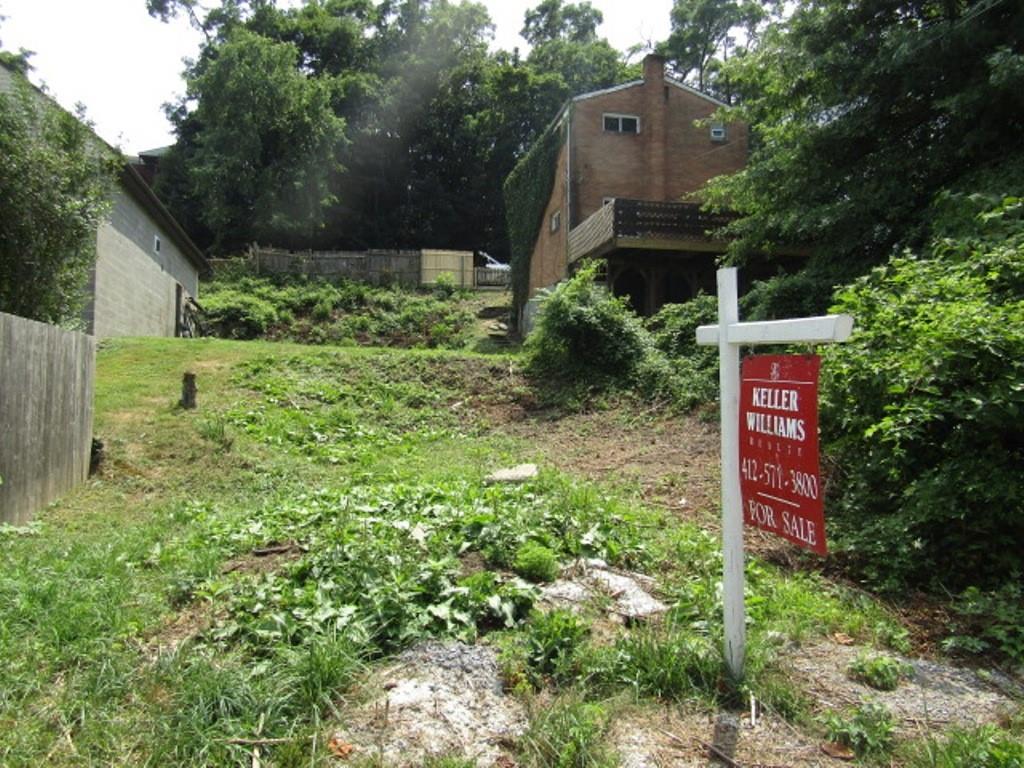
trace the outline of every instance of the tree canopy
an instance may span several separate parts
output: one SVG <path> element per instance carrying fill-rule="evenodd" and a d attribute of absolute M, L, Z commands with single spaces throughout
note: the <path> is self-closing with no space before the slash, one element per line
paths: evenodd
<path fill-rule="evenodd" d="M 749 121 L 758 140 L 745 170 L 714 185 L 712 199 L 746 214 L 736 227 L 738 258 L 781 240 L 813 246 L 815 256 L 800 277 L 781 280 L 760 293 L 762 312 L 819 311 L 827 305 L 833 288 L 886 259 L 897 247 L 921 245 L 929 233 L 929 209 L 936 194 L 972 170 L 1004 163 L 1022 151 L 1013 139 L 1024 129 L 1024 54 L 1019 30 L 1024 26 L 1024 6 L 1004 0 L 949 3 L 932 0 L 862 0 L 856 3 L 820 0 L 797 5 L 789 19 L 768 25 L 757 48 L 723 67 L 741 100 L 728 116 Z M 797 292 L 810 298 L 801 307 L 790 306 L 785 298 Z"/>
<path fill-rule="evenodd" d="M 187 95 L 169 108 L 177 133 L 177 144 L 161 164 L 157 189 L 199 244 L 215 252 L 230 252 L 254 240 L 292 247 L 413 247 L 427 245 L 487 250 L 503 257 L 508 253 L 501 183 L 569 96 L 621 82 L 636 74 L 621 54 L 596 34 L 602 15 L 589 4 L 546 0 L 525 14 L 524 35 L 533 48 L 525 59 L 516 51 L 488 51 L 492 25 L 485 8 L 478 3 L 441 0 L 313 0 L 286 9 L 269 0 L 226 0 L 208 12 L 189 0 L 147 0 L 150 13 L 162 19 L 185 13 L 207 36 L 206 44 L 186 72 Z"/>

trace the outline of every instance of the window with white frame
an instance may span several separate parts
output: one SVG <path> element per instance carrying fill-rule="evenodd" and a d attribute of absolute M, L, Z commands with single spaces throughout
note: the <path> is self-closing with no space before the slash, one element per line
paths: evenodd
<path fill-rule="evenodd" d="M 621 133 L 638 134 L 640 130 L 639 116 L 613 113 L 606 113 L 602 115 L 604 132 Z"/>
<path fill-rule="evenodd" d="M 159 254 L 161 251 L 161 241 L 159 235 L 154 235 L 153 245 L 153 249 L 154 253 Z"/>
<path fill-rule="evenodd" d="M 557 232 L 560 228 L 561 218 L 561 212 L 562 211 L 558 210 L 551 214 L 550 223 L 550 231 L 553 233 Z"/>
<path fill-rule="evenodd" d="M 727 139 L 727 132 L 725 126 L 721 124 L 712 124 L 710 128 L 710 139 L 714 142 L 725 142 Z"/>

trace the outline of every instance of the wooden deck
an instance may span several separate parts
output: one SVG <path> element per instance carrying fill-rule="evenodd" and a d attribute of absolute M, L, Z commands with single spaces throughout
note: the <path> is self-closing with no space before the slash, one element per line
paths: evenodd
<path fill-rule="evenodd" d="M 697 203 L 663 202 L 617 199 L 602 207 L 569 233 L 569 263 L 580 259 L 601 257 L 616 249 L 632 249 L 709 252 L 720 253 L 726 249 L 728 242 L 714 237 L 714 233 L 735 219 L 735 215 L 705 212 Z"/>

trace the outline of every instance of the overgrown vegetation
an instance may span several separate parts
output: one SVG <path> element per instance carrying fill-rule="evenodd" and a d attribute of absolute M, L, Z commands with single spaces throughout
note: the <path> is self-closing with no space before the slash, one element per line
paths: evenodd
<path fill-rule="evenodd" d="M 851 341 L 824 352 L 822 414 L 824 443 L 834 469 L 833 526 L 846 559 L 875 584 L 893 589 L 904 583 L 942 583 L 950 587 L 998 585 L 1009 574 L 1024 569 L 1024 494 L 1018 476 L 1024 460 L 1024 386 L 1024 207 L 1017 198 L 1005 198 L 976 212 L 972 234 L 937 240 L 924 255 L 903 254 L 837 294 L 836 310 L 853 314 L 859 327 Z M 956 559 L 957 569 L 941 566 Z"/>
<path fill-rule="evenodd" d="M 483 429 L 472 408 L 452 409 L 451 404 L 494 397 L 492 370 L 503 371 L 508 363 L 436 352 L 304 348 L 289 344 L 208 340 L 109 341 L 100 352 L 97 427 L 107 443 L 108 469 L 30 527 L 0 531 L 0 651 L 8 661 L 0 670 L 0 762 L 11 765 L 105 763 L 131 756 L 143 762 L 190 765 L 251 765 L 251 747 L 231 739 L 272 738 L 262 757 L 283 765 L 326 764 L 325 723 L 344 714 L 346 686 L 376 661 L 425 637 L 474 639 L 486 633 L 507 652 L 509 682 L 554 690 L 567 707 L 538 708 L 529 739 L 519 741 L 520 757 L 527 764 L 546 764 L 574 753 L 598 766 L 610 759 L 605 730 L 618 705 L 606 697 L 625 692 L 630 700 L 720 701 L 724 696 L 716 584 L 722 567 L 713 536 L 645 508 L 628 494 L 549 471 L 523 487 L 487 486 L 481 481 L 496 459 L 512 461 L 532 448 Z M 528 541 L 567 562 L 583 555 L 658 574 L 672 611 L 666 628 L 628 629 L 610 646 L 594 634 L 590 616 L 536 612 L 537 588 L 510 573 Z M 842 631 L 866 640 L 894 634 L 883 611 L 812 576 L 792 578 L 755 560 L 750 568 L 752 650 L 767 660 L 768 635 Z M 201 410 L 184 413 L 174 407 L 176 383 L 185 367 L 201 370 Z M 752 682 L 767 678 L 770 661 L 758 661 Z M 478 390 L 478 375 L 491 385 Z"/>
<path fill-rule="evenodd" d="M 76 324 L 85 298 L 85 286 L 95 255 L 97 229 L 109 210 L 119 158 L 93 136 L 83 115 L 72 116 L 35 90 L 19 74 L 13 74 L 14 86 L 9 93 L 0 92 L 0 311 L 55 324 Z"/>
<path fill-rule="evenodd" d="M 697 353 L 693 342 L 696 326 L 705 321 L 710 305 L 705 296 L 691 307 L 679 308 L 670 305 L 648 322 L 651 330 L 630 309 L 624 299 L 614 296 L 595 280 L 597 265 L 591 264 L 579 271 L 573 278 L 558 285 L 545 296 L 535 331 L 525 341 L 525 369 L 550 396 L 562 402 L 569 402 L 604 392 L 634 390 L 649 398 L 663 401 L 673 407 L 686 408 L 706 401 L 713 396 L 716 358 L 703 351 Z"/>
<path fill-rule="evenodd" d="M 222 338 L 288 340 L 311 344 L 327 344 L 457 348 L 465 345 L 473 318 L 464 305 L 461 293 L 441 287 L 433 291 L 371 286 L 360 282 L 281 277 L 260 277 L 228 271 L 204 286 L 202 300 L 207 331 Z"/>

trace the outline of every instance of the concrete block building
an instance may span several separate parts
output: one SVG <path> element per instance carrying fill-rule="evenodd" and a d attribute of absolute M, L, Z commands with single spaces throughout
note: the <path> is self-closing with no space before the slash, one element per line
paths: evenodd
<path fill-rule="evenodd" d="M 710 178 L 742 169 L 748 157 L 748 129 L 743 123 L 719 124 L 709 120 L 723 103 L 666 75 L 664 58 L 650 54 L 643 62 L 643 79 L 573 97 L 556 118 L 566 137 L 558 156 L 553 187 L 529 264 L 529 297 L 567 277 L 583 259 L 604 259 L 609 287 L 618 295 L 626 296 L 640 314 L 651 314 L 667 302 L 685 301 L 702 289 L 713 289 L 715 258 L 728 245 L 708 235 L 727 222 L 729 217 L 704 213 L 692 197 Z"/>
<path fill-rule="evenodd" d="M 199 276 L 210 268 L 206 259 L 129 161 L 125 159 L 118 178 L 109 218 L 99 226 L 97 237 L 97 257 L 88 282 L 88 300 L 82 317 L 86 331 L 98 338 L 121 336 L 176 336 L 182 332 L 185 307 L 190 300 L 199 300 Z M 29 83 L 20 73 L 0 63 L 0 94 L 9 93 L 20 87 L 28 87 L 40 104 L 60 109 L 59 105 Z M 110 153 L 120 157 L 120 153 L 95 136 L 96 151 Z"/>

